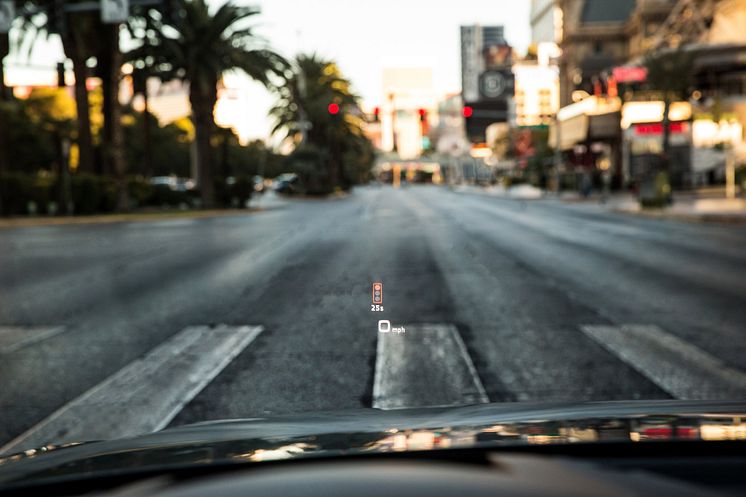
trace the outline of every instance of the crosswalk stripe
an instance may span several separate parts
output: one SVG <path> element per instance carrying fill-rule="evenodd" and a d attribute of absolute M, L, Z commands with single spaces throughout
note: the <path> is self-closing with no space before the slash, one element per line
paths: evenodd
<path fill-rule="evenodd" d="M 588 325 L 580 327 L 584 333 L 596 341 L 607 350 L 647 377 L 668 393 L 679 399 L 723 399 L 746 398 L 746 373 L 728 366 L 715 357 L 654 325 L 624 325 L 620 326 Z"/>
<path fill-rule="evenodd" d="M 64 326 L 0 326 L 0 353 L 9 353 L 14 352 L 26 346 L 41 341 L 59 333 L 64 330 Z"/>
<path fill-rule="evenodd" d="M 51 443 L 119 438 L 163 429 L 180 411 L 193 398 L 260 334 L 263 328 L 259 326 L 234 326 L 218 325 L 188 327 L 141 358 L 134 361 L 69 403 L 59 409 L 47 418 L 1 448 L 0 453 L 36 447 Z"/>
<path fill-rule="evenodd" d="M 403 325 L 404 333 L 379 333 L 378 337 L 373 394 L 373 408 L 392 409 L 410 407 L 459 405 L 489 402 L 484 388 L 457 329 L 449 324 Z"/>

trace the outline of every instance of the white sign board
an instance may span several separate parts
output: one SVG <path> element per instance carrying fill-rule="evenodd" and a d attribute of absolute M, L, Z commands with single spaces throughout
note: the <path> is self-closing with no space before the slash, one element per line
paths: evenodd
<path fill-rule="evenodd" d="M 103 23 L 115 24 L 124 22 L 127 20 L 129 13 L 129 0 L 100 0 L 101 12 L 101 19 Z"/>
<path fill-rule="evenodd" d="M 479 100 L 479 75 L 481 71 L 481 29 L 477 26 L 461 26 L 461 33 L 462 95 L 464 102 L 473 102 Z"/>
<path fill-rule="evenodd" d="M 13 21 L 15 17 L 15 9 L 14 0 L 0 0 L 0 33 L 7 33 L 10 29 Z"/>

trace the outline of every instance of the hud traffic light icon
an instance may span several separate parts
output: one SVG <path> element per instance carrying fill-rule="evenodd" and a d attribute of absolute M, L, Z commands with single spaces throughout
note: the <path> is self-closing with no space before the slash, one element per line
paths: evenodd
<path fill-rule="evenodd" d="M 372 300 L 373 304 L 382 304 L 382 283 L 378 282 L 374 282 L 373 285 L 372 296 Z"/>

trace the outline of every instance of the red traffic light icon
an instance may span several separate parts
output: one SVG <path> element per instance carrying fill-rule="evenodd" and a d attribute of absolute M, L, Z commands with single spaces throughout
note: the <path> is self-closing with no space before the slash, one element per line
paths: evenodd
<path fill-rule="evenodd" d="M 382 304 L 382 283 L 378 282 L 374 282 L 376 283 L 373 283 L 372 294 L 372 300 L 373 304 Z"/>

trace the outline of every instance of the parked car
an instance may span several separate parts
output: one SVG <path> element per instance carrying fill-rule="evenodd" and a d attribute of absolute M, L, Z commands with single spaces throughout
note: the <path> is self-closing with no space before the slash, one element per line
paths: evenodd
<path fill-rule="evenodd" d="M 195 189 L 195 182 L 190 178 L 180 178 L 176 176 L 154 176 L 149 179 L 149 183 L 154 186 L 165 186 L 174 191 L 187 191 Z"/>
<path fill-rule="evenodd" d="M 273 188 L 277 193 L 281 193 L 286 194 L 294 193 L 298 191 L 298 183 L 299 179 L 297 175 L 293 173 L 287 173 L 279 176 L 275 178 Z"/>
<path fill-rule="evenodd" d="M 253 176 L 253 181 L 254 185 L 253 188 L 255 192 L 259 193 L 263 193 L 265 189 L 265 180 L 262 176 L 258 175 L 254 175 L 256 176 Z"/>

